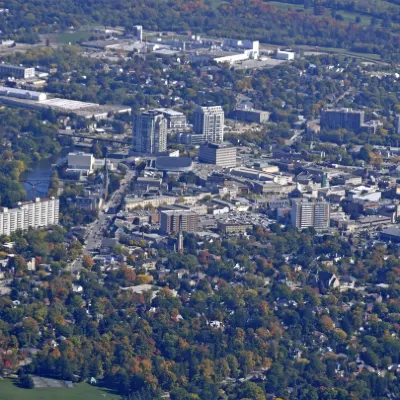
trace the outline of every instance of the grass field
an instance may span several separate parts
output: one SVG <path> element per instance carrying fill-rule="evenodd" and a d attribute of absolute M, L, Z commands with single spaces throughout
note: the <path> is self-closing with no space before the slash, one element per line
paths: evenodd
<path fill-rule="evenodd" d="M 78 384 L 75 388 L 71 389 L 50 389 L 46 388 L 42 389 L 22 389 L 16 386 L 12 380 L 6 379 L 0 381 L 0 400 L 77 400 L 119 400 L 122 398 L 109 392 L 85 383 Z"/>
<path fill-rule="evenodd" d="M 75 32 L 65 32 L 61 34 L 56 37 L 56 42 L 62 44 L 67 44 L 69 43 L 74 44 L 79 41 L 82 40 L 88 40 L 91 35 L 92 37 L 93 33 L 92 32 L 84 31 L 77 31 Z"/>

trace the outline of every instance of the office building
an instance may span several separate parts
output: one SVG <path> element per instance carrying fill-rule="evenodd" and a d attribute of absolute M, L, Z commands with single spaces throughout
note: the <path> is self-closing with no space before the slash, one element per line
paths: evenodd
<path fill-rule="evenodd" d="M 291 218 L 292 226 L 298 229 L 303 229 L 307 228 L 312 227 L 318 230 L 321 229 L 327 229 L 330 224 L 330 207 L 328 202 L 322 201 L 308 201 L 299 199 L 295 199 L 292 203 Z"/>
<path fill-rule="evenodd" d="M 133 137 L 133 145 L 134 151 L 141 153 L 153 154 L 167 151 L 167 120 L 161 111 L 152 110 L 135 116 L 134 118 Z"/>
<path fill-rule="evenodd" d="M 196 232 L 198 229 L 198 214 L 191 211 L 170 210 L 166 210 L 161 212 L 161 226 L 160 230 L 164 233 L 169 234 L 173 232 Z"/>
<path fill-rule="evenodd" d="M 1 65 L 0 63 L 0 75 L 13 77 L 15 78 L 26 79 L 30 78 L 35 77 L 35 68 L 27 68 L 20 66 L 2 63 Z"/>
<path fill-rule="evenodd" d="M 204 140 L 213 143 L 223 143 L 224 127 L 224 112 L 221 106 L 206 107 L 202 107 L 198 106 L 195 111 L 194 116 L 194 130 L 196 134 L 204 135 Z"/>
<path fill-rule="evenodd" d="M 74 152 L 76 153 L 69 153 L 68 156 L 68 169 L 71 170 L 80 170 L 89 173 L 93 172 L 94 169 L 95 159 L 93 155 L 88 153 L 78 152 Z"/>
<path fill-rule="evenodd" d="M 10 209 L 8 208 L 1 208 L 0 215 L 0 235 L 9 235 L 18 230 L 27 230 L 30 228 L 39 228 L 58 224 L 59 220 L 59 200 L 53 197 L 49 199 L 44 199 L 36 198 L 34 202 L 30 202 L 18 203 L 18 207 Z"/>
<path fill-rule="evenodd" d="M 238 108 L 232 112 L 232 118 L 237 120 L 246 122 L 251 123 L 263 124 L 269 121 L 269 119 L 270 113 L 266 111 L 251 109 L 240 109 Z"/>
<path fill-rule="evenodd" d="M 226 168 L 231 168 L 236 167 L 236 160 L 237 154 L 236 147 L 218 144 L 207 143 L 200 146 L 199 159 L 200 161 L 205 163 L 212 164 Z"/>
<path fill-rule="evenodd" d="M 320 124 L 322 129 L 345 129 L 357 131 L 361 129 L 364 125 L 364 111 L 360 111 L 347 108 L 343 108 L 341 109 L 330 109 L 322 110 L 321 115 Z"/>

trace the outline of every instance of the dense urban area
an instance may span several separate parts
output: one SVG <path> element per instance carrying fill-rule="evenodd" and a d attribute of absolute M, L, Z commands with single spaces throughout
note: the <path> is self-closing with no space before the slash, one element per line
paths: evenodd
<path fill-rule="evenodd" d="M 253 0 L 209 0 L 27 1 L 0 2 L 0 399 L 205 400 L 400 400 L 400 63 L 400 6 L 397 1 L 293 0 L 288 2 Z"/>

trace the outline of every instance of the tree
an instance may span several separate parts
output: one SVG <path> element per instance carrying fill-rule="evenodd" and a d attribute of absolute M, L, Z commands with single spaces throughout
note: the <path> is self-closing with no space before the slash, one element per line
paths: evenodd
<path fill-rule="evenodd" d="M 82 259 L 82 265 L 85 269 L 92 270 L 95 264 L 93 258 L 88 255 L 84 255 Z"/>

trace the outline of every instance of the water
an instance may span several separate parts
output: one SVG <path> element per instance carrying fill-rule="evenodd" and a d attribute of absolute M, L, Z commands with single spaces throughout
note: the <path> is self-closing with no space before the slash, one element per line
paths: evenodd
<path fill-rule="evenodd" d="M 31 170 L 26 172 L 22 174 L 20 180 L 23 181 L 23 186 L 26 191 L 27 196 L 27 200 L 32 200 L 38 197 L 46 197 L 49 188 L 51 175 L 52 175 L 52 165 L 57 164 L 63 163 L 66 159 L 69 152 L 73 150 L 70 146 L 67 148 L 63 148 L 60 154 L 51 156 L 51 157 L 41 160 L 31 166 Z"/>

